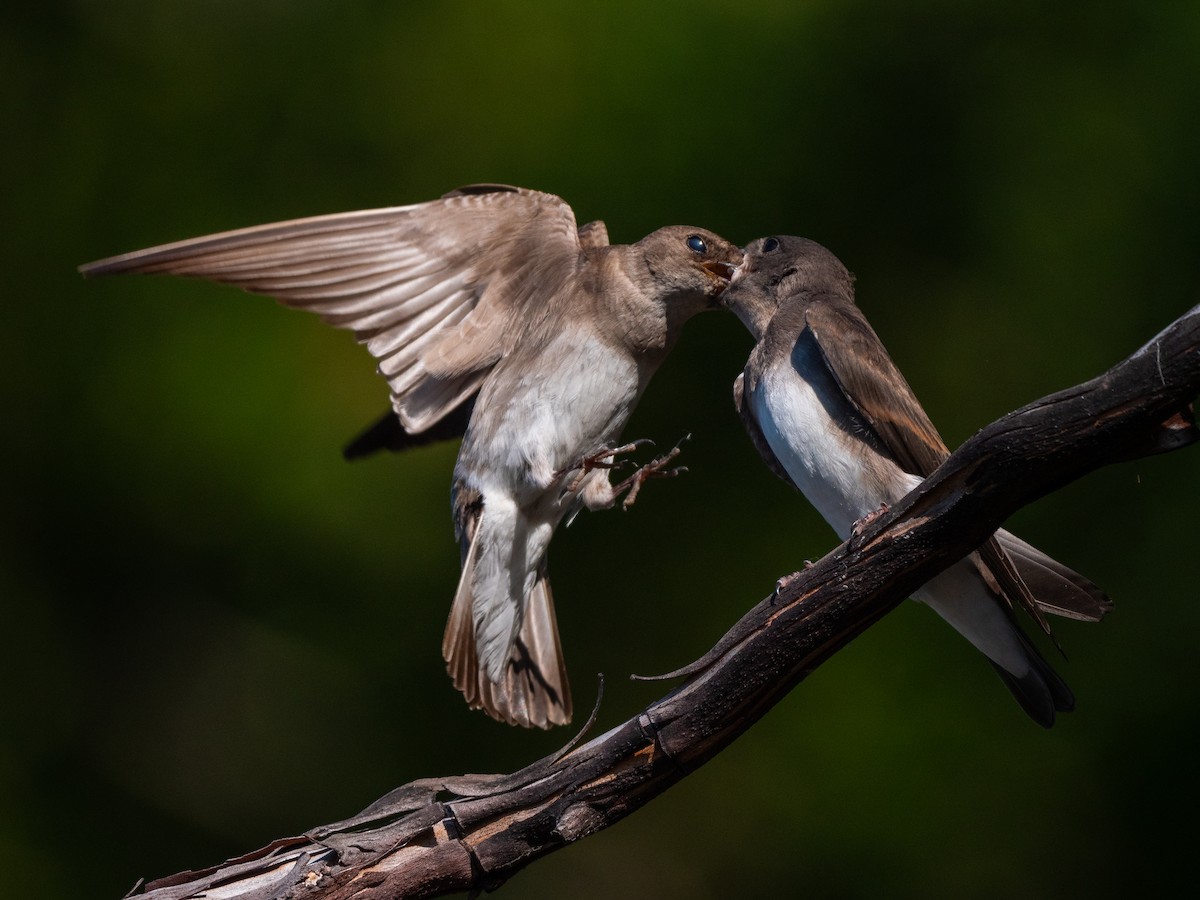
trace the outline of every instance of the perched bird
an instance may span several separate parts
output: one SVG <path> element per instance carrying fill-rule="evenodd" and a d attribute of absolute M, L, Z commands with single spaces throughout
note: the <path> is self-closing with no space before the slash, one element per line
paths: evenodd
<path fill-rule="evenodd" d="M 844 541 L 857 522 L 901 498 L 937 468 L 950 452 L 854 300 L 853 277 L 833 254 L 815 242 L 799 237 L 766 237 L 753 243 L 721 302 L 733 309 L 757 342 L 734 386 L 735 402 L 754 445 L 772 470 L 800 490 Z M 1002 529 L 981 548 L 932 579 L 913 596 L 929 605 L 989 659 L 1030 718 L 1048 728 L 1058 712 L 1074 707 L 1072 692 L 1024 636 L 1014 619 L 1013 604 L 1023 605 L 1048 632 L 1042 611 L 1095 622 L 1112 607 L 1109 598 L 1091 582 Z"/>
<path fill-rule="evenodd" d="M 609 476 L 617 455 L 633 448 L 614 445 L 643 391 L 691 316 L 714 307 L 744 253 L 703 228 L 675 226 L 660 229 L 632 245 L 609 245 L 603 222 L 577 228 L 572 209 L 557 196 L 503 185 L 475 185 L 422 204 L 317 217 L 232 231 L 126 254 L 80 267 L 83 274 L 164 273 L 205 278 L 274 297 L 287 306 L 313 311 L 333 326 L 351 330 L 374 356 L 391 389 L 393 412 L 347 449 L 349 455 L 463 436 L 453 475 L 452 504 L 463 568 L 444 636 L 443 651 L 449 672 L 470 705 L 513 725 L 544 727 L 570 721 L 571 700 L 547 574 L 546 549 L 557 524 L 582 508 L 610 508 L 626 488 L 633 494 L 647 477 L 665 473 L 666 454 L 615 486 Z"/>

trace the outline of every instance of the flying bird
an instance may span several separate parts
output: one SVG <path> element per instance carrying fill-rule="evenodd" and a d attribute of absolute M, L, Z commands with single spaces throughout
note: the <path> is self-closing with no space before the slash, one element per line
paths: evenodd
<path fill-rule="evenodd" d="M 734 399 L 750 437 L 769 467 L 803 493 L 843 541 L 850 537 L 857 522 L 900 499 L 934 471 L 949 455 L 946 445 L 856 303 L 852 276 L 830 251 L 809 239 L 782 236 L 762 238 L 747 247 L 746 259 L 721 301 L 735 312 L 757 342 L 734 386 Z M 1074 708 L 1073 694 L 1017 626 L 1013 604 L 1024 607 L 1048 633 L 1043 612 L 1096 622 L 1111 608 L 1111 600 L 1090 581 L 1002 529 L 981 548 L 935 577 L 915 593 L 988 658 L 1029 717 L 1046 728 L 1053 724 L 1056 712 Z"/>
<path fill-rule="evenodd" d="M 610 245 L 602 221 L 577 227 L 571 207 L 554 195 L 502 185 L 475 185 L 455 190 L 432 202 L 309 218 L 227 232 L 129 253 L 80 267 L 83 274 L 164 273 L 209 279 L 271 297 L 354 333 L 374 357 L 391 391 L 392 411 L 346 450 L 349 456 L 462 436 L 452 480 L 452 510 L 463 565 L 442 644 L 448 671 L 469 704 L 508 724 L 545 728 L 570 721 L 572 705 L 547 572 L 547 546 L 558 523 L 582 509 L 610 508 L 627 489 L 626 504 L 647 477 L 670 474 L 668 453 L 614 485 L 609 473 L 637 443 L 616 446 L 622 428 L 689 317 L 716 305 L 744 253 L 709 230 L 679 226 L 663 227 L 631 245 Z"/>

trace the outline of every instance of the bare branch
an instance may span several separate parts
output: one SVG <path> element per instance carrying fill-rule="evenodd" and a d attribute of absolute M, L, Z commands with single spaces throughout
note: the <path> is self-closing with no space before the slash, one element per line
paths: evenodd
<path fill-rule="evenodd" d="M 794 576 L 745 615 L 705 657 L 683 670 L 689 680 L 616 728 L 574 749 L 545 758 L 511 775 L 453 777 L 419 780 L 396 789 L 355 817 L 276 842 L 256 852 L 201 871 L 183 873 L 135 888 L 134 893 L 162 900 L 219 896 L 238 900 L 430 897 L 452 892 L 494 888 L 536 858 L 619 821 L 729 745 L 808 674 L 932 576 L 982 543 L 1015 510 L 1104 464 L 1184 447 L 1198 439 L 1189 404 L 1200 389 L 1200 307 L 1195 307 L 1122 362 L 1094 380 L 1041 399 L 989 425 L 961 447 L 927 481 L 858 537 Z"/>

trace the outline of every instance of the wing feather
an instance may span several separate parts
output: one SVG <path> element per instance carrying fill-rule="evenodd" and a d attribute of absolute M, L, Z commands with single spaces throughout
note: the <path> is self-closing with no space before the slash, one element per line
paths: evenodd
<path fill-rule="evenodd" d="M 493 366 L 543 312 L 529 308 L 547 295 L 538 285 L 559 285 L 580 259 L 582 246 L 571 207 L 554 195 L 503 186 L 485 185 L 464 188 L 428 203 L 314 217 L 241 229 L 128 253 L 80 267 L 87 276 L 121 273 L 161 273 L 208 279 L 273 297 L 286 306 L 312 312 L 334 327 L 350 330 L 378 360 L 392 391 L 394 408 L 408 428 L 418 421 L 431 426 L 470 396 Z M 603 224 L 584 233 L 589 245 L 604 241 Z M 422 366 L 424 356 L 439 359 L 439 367 Z"/>
<path fill-rule="evenodd" d="M 875 332 L 859 309 L 851 301 L 818 298 L 808 306 L 805 318 L 827 365 L 845 395 L 857 408 L 901 467 L 911 474 L 927 477 L 949 456 L 949 450 Z"/>
<path fill-rule="evenodd" d="M 751 371 L 748 365 L 747 370 L 737 376 L 733 386 L 734 405 L 751 441 L 770 471 L 795 489 L 796 485 L 771 448 L 745 396 L 746 371 Z"/>
<path fill-rule="evenodd" d="M 854 404 L 887 451 L 906 472 L 925 478 L 950 456 L 948 448 L 884 346 L 858 307 L 842 297 L 816 298 L 807 308 L 805 318 L 827 365 L 846 397 Z M 1053 634 L 1038 601 L 1015 564 L 994 536 L 979 548 L 977 560 L 982 574 L 999 597 L 1011 608 L 1015 603 L 1025 609 L 1046 634 Z"/>

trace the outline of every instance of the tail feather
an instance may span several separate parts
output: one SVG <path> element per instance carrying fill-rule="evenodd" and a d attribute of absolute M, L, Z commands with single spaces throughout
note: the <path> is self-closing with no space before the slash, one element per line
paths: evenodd
<path fill-rule="evenodd" d="M 1044 727 L 1050 727 L 1054 722 L 1056 712 L 1066 712 L 1074 707 L 1074 698 L 1069 688 L 1042 657 L 1018 625 L 1011 607 L 998 593 L 994 582 L 985 577 L 978 557 L 974 554 L 945 570 L 912 595 L 930 607 L 987 657 L 1015 698 L 1031 719 Z"/>
<path fill-rule="evenodd" d="M 522 629 L 508 671 L 509 677 L 521 684 L 510 687 L 512 694 L 522 697 L 529 720 L 543 727 L 570 723 L 573 711 L 569 683 L 561 646 L 550 585 L 544 565 L 529 596 Z"/>
<path fill-rule="evenodd" d="M 481 544 L 477 512 L 464 530 L 463 537 L 466 544 L 462 574 L 447 623 L 441 650 L 454 686 L 461 691 L 470 707 L 483 710 L 498 721 L 523 727 L 545 728 L 569 723 L 572 713 L 572 703 L 544 558 L 525 600 L 519 631 L 510 644 L 506 661 L 495 679 L 489 677 L 486 667 L 480 665 L 478 636 L 474 609 L 477 561 Z"/>
<path fill-rule="evenodd" d="M 1030 667 L 1023 676 L 1016 676 L 994 661 L 989 660 L 994 668 L 1019 704 L 1029 717 L 1042 727 L 1049 728 L 1054 725 L 1056 712 L 1071 712 L 1075 706 L 1075 698 L 1069 687 L 1044 659 L 1024 634 L 1013 626 L 1025 650 Z"/>
<path fill-rule="evenodd" d="M 1053 670 L 1018 626 L 1011 613 L 1014 603 L 1013 591 L 1003 587 L 1015 572 L 1027 608 L 1041 624 L 1046 625 L 1040 614 L 1047 613 L 1083 621 L 1098 621 L 1114 606 L 1107 595 L 1091 581 L 1006 531 L 998 530 L 991 544 L 998 552 L 998 561 L 1007 565 L 1008 574 L 994 570 L 994 561 L 986 557 L 975 559 L 988 589 L 996 595 L 996 602 L 1007 614 L 1012 635 L 1019 643 L 1010 646 L 1007 659 L 981 647 L 1016 700 L 1034 721 L 1046 728 L 1053 726 L 1056 713 L 1073 711 L 1076 700 L 1063 679 Z"/>
<path fill-rule="evenodd" d="M 1085 577 L 1058 562 L 1007 531 L 1001 530 L 994 534 L 1000 545 L 1013 561 L 1021 577 L 1034 596 L 1037 604 L 1043 611 L 1062 617 L 1091 622 L 1098 621 L 1114 607 L 1111 599 L 1097 586 Z"/>
<path fill-rule="evenodd" d="M 442 651 L 449 673 L 456 688 L 463 692 L 472 708 L 479 707 L 478 688 L 479 674 L 473 627 L 471 583 L 477 544 L 472 540 L 463 559 L 462 575 L 451 608 L 443 638 Z"/>

